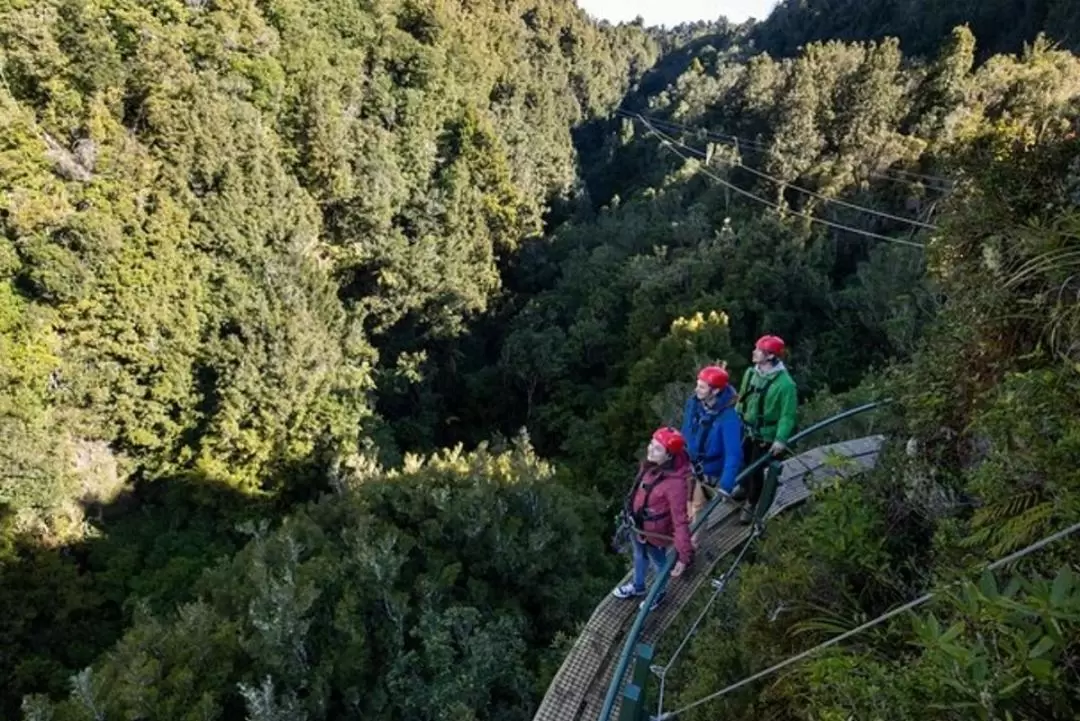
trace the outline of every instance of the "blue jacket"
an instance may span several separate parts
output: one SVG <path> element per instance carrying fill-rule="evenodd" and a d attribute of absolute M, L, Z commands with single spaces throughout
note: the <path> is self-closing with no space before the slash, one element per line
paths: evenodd
<path fill-rule="evenodd" d="M 718 395 L 714 409 L 708 409 L 693 394 L 688 400 L 684 412 L 681 432 L 687 440 L 689 454 L 692 462 L 701 465 L 703 474 L 710 479 L 720 478 L 719 487 L 730 493 L 733 489 L 736 477 L 742 465 L 742 422 L 734 405 L 735 389 L 730 386 Z"/>

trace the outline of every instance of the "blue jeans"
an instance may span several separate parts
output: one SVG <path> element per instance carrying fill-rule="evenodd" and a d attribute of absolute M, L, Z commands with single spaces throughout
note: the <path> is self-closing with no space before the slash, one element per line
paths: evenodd
<path fill-rule="evenodd" d="M 634 574 L 633 579 L 635 590 L 640 592 L 646 589 L 646 576 L 650 560 L 654 564 L 656 572 L 659 573 L 667 559 L 668 549 L 641 542 L 638 537 L 634 535 L 633 542 Z M 662 585 L 659 593 L 663 594 L 664 590 Z"/>

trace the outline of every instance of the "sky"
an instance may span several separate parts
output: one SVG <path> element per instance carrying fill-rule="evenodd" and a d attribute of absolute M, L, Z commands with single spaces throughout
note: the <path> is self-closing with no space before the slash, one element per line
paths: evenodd
<path fill-rule="evenodd" d="M 614 23 L 633 20 L 637 15 L 642 15 L 646 25 L 665 25 L 671 27 L 683 22 L 701 20 L 714 20 L 723 15 L 734 23 L 740 23 L 752 16 L 762 21 L 777 3 L 777 0 L 577 0 L 578 5 L 597 19 L 606 19 Z"/>

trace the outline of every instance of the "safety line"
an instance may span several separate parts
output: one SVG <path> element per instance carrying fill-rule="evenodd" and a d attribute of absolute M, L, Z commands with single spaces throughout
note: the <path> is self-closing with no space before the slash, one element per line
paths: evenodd
<path fill-rule="evenodd" d="M 857 627 L 733 684 L 674 711 L 660 714 L 654 721 L 668 721 L 691 710 L 806 658 L 821 650 L 832 646 L 931 600 L 934 596 L 934 592 L 928 592 L 922 596 Z M 1080 523 L 1076 523 L 987 566 L 984 571 L 992 571 L 1021 558 L 1053 542 L 1080 530 Z"/>
<path fill-rule="evenodd" d="M 845 201 L 841 199 L 830 197 L 820 193 L 775 177 L 739 162 L 721 157 L 716 157 L 719 161 L 733 167 L 741 168 L 759 177 L 770 181 L 774 183 L 820 199 L 824 201 L 892 220 L 931 230 L 938 230 L 937 226 L 915 219 L 896 215 Z M 707 153 L 673 139 L 679 146 L 703 159 L 708 159 Z"/>
<path fill-rule="evenodd" d="M 658 715 L 662 713 L 667 674 L 676 662 L 689 641 L 696 632 L 701 623 L 714 603 L 724 591 L 727 583 L 733 575 L 751 544 L 760 536 L 762 528 L 759 522 L 755 522 L 751 534 L 726 572 L 712 582 L 714 593 L 696 619 L 671 657 L 663 667 L 653 666 L 652 670 L 660 677 L 660 686 L 657 710 Z"/>
<path fill-rule="evenodd" d="M 820 193 L 775 177 L 739 162 L 721 157 L 716 158 L 731 167 L 741 168 L 759 177 L 825 201 L 877 216 L 931 230 L 938 230 L 937 226 L 920 220 L 897 215 L 856 204 L 837 198 L 833 198 Z M 709 163 L 709 157 L 707 153 L 684 143 L 651 127 L 652 130 L 674 144 Z M 640 121 L 650 126 L 643 116 L 639 116 Z"/>
<path fill-rule="evenodd" d="M 830 221 L 808 214 L 796 211 L 788 211 L 793 215 L 837 229 L 892 243 L 919 248 L 925 248 L 924 244 L 891 237 Z M 780 212 L 785 211 L 778 205 L 729 182 L 713 173 L 703 166 L 700 171 L 722 185 L 744 196 Z M 645 125 L 661 139 L 662 144 L 684 160 L 691 160 L 687 156 L 674 147 L 678 142 L 655 128 L 642 118 L 640 118 Z"/>
<path fill-rule="evenodd" d="M 643 117 L 656 126 L 667 126 L 668 129 L 694 133 L 703 133 L 707 139 L 719 141 L 740 148 L 745 147 L 763 154 L 772 153 L 772 148 L 763 143 L 743 137 L 708 130 L 707 128 L 691 126 L 657 118 L 621 108 L 615 110 L 619 116 L 633 119 Z M 956 182 L 947 178 L 908 171 L 897 168 L 887 168 L 882 171 L 870 171 L 867 175 L 914 186 L 919 185 L 943 192 L 949 191 Z M 887 173 L 898 173 L 908 177 L 922 179 L 916 180 L 890 175 Z M 929 185 L 922 181 L 934 181 L 949 186 Z"/>

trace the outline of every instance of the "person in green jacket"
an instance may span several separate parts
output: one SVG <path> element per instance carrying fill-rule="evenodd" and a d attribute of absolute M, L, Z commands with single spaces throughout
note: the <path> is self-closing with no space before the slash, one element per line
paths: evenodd
<path fill-rule="evenodd" d="M 785 342 L 777 336 L 767 335 L 757 340 L 752 356 L 753 365 L 747 370 L 742 381 L 737 409 L 744 422 L 743 463 L 749 466 L 767 453 L 778 459 L 786 452 L 788 440 L 794 432 L 797 419 L 797 391 L 795 383 L 781 359 L 785 351 Z M 758 508 L 765 482 L 766 475 L 774 464 L 766 462 L 747 479 L 745 493 L 748 503 L 742 510 L 740 521 L 745 524 L 751 522 L 755 516 L 762 518 L 769 507 Z M 775 489 L 771 489 L 770 496 L 763 501 L 771 506 Z"/>

